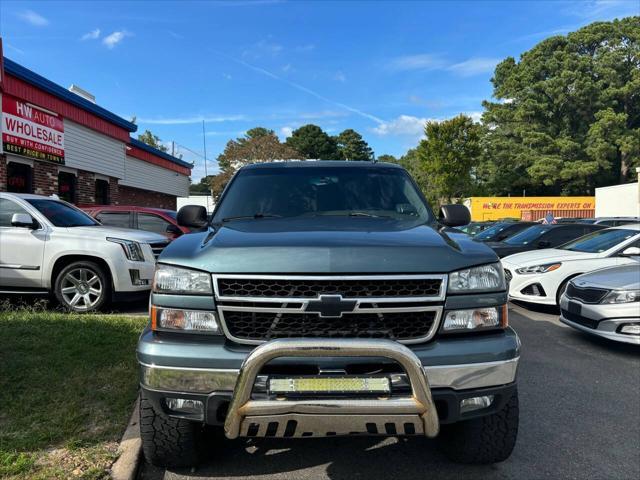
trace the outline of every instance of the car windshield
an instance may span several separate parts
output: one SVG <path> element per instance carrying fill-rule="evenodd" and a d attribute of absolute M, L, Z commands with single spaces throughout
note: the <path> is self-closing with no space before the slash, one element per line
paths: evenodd
<path fill-rule="evenodd" d="M 504 241 L 504 243 L 511 245 L 525 245 L 529 244 L 537 239 L 549 230 L 550 226 L 546 225 L 534 225 L 515 235 Z"/>
<path fill-rule="evenodd" d="M 253 219 L 275 217 L 324 216 L 379 217 L 425 223 L 433 219 L 429 208 L 405 171 L 399 168 L 371 167 L 314 167 L 280 167 L 247 169 L 240 172 L 232 182 L 213 218 L 214 223 L 241 218 Z"/>
<path fill-rule="evenodd" d="M 593 232 L 561 246 L 557 247 L 566 250 L 588 253 L 600 253 L 608 250 L 614 247 L 628 239 L 640 233 L 635 230 L 619 229 L 606 229 Z"/>
<path fill-rule="evenodd" d="M 488 239 L 504 230 L 510 223 L 498 223 L 488 228 L 476 235 L 475 239 L 482 240 Z"/>
<path fill-rule="evenodd" d="M 54 226 L 61 227 L 94 226 L 100 224 L 91 217 L 80 210 L 68 204 L 56 200 L 42 199 L 28 199 L 27 201 L 46 217 Z"/>

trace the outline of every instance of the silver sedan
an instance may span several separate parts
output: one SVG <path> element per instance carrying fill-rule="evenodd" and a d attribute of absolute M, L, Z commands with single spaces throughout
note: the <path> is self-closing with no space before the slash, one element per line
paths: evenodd
<path fill-rule="evenodd" d="M 603 337 L 615 341 L 640 345 L 640 262 L 632 264 L 602 269 L 576 277 L 570 281 L 560 303 L 561 311 L 560 321 L 572 327 L 587 333 Z"/>

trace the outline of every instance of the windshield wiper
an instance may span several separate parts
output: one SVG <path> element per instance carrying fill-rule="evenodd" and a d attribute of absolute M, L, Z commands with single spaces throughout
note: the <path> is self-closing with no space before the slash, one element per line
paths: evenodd
<path fill-rule="evenodd" d="M 280 215 L 266 214 L 260 213 L 256 213 L 252 215 L 244 215 L 228 217 L 222 219 L 222 222 L 226 222 L 238 219 L 250 219 L 273 218 L 282 218 L 282 216 Z"/>
<path fill-rule="evenodd" d="M 361 212 L 355 211 L 357 212 L 351 212 L 347 215 L 353 217 L 362 217 L 381 218 L 390 218 L 390 216 L 386 215 L 379 215 L 365 212 Z"/>

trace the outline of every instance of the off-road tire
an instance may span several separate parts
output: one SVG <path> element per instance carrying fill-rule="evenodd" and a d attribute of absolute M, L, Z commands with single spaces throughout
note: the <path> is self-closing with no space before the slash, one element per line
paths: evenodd
<path fill-rule="evenodd" d="M 153 465 L 164 467 L 189 467 L 197 464 L 199 444 L 202 433 L 202 426 L 198 423 L 182 419 L 172 418 L 157 410 L 142 391 L 140 402 L 140 429 L 143 452 L 146 460 Z"/>
<path fill-rule="evenodd" d="M 102 309 L 107 306 L 111 298 L 111 278 L 108 273 L 97 263 L 87 260 L 79 260 L 71 263 L 60 270 L 57 274 L 53 282 L 53 294 L 56 300 L 60 305 L 65 310 L 77 313 L 85 313 Z M 66 300 L 62 290 L 64 284 L 64 280 L 67 274 L 80 269 L 90 273 L 98 277 L 101 290 L 101 295 L 91 307 L 82 309 L 75 308 Z"/>
<path fill-rule="evenodd" d="M 519 414 L 518 396 L 516 390 L 503 408 L 494 414 L 443 426 L 439 438 L 439 445 L 448 458 L 458 463 L 469 464 L 490 464 L 505 461 L 510 455 L 515 445 L 518 430 Z"/>

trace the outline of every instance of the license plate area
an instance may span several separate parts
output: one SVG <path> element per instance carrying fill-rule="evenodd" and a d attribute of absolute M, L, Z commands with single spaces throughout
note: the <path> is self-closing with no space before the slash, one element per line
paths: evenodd
<path fill-rule="evenodd" d="M 569 313 L 571 313 L 577 315 L 581 315 L 581 308 L 582 308 L 581 304 L 577 303 L 578 302 L 569 301 L 567 309 Z"/>
<path fill-rule="evenodd" d="M 292 397 L 305 396 L 378 396 L 388 396 L 391 392 L 391 384 L 389 378 L 385 376 L 330 376 L 273 376 L 268 379 L 268 391 L 271 395 Z"/>

